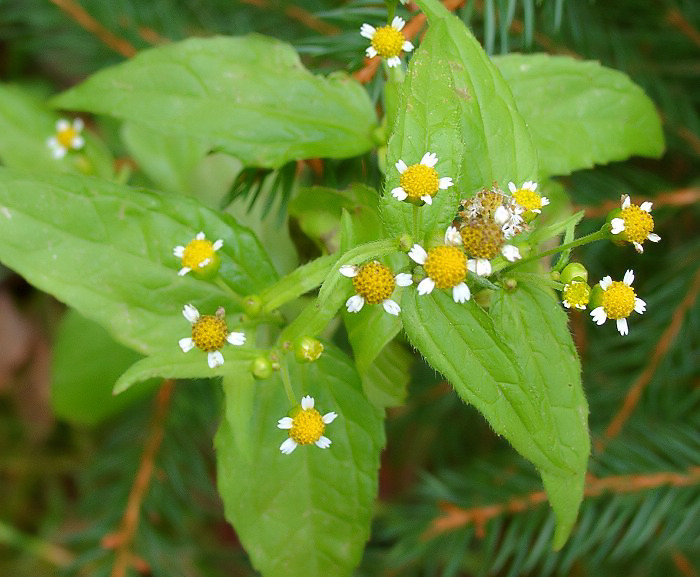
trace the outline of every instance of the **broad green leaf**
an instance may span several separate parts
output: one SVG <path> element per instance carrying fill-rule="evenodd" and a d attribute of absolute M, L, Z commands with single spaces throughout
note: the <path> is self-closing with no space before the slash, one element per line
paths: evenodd
<path fill-rule="evenodd" d="M 25 170 L 51 172 L 93 173 L 108 178 L 113 177 L 113 159 L 106 147 L 88 130 L 82 131 L 86 144 L 82 151 L 67 154 L 63 159 L 54 159 L 46 141 L 55 134 L 55 123 L 61 117 L 47 107 L 45 102 L 34 93 L 15 85 L 0 85 L 0 161 L 7 167 Z"/>
<path fill-rule="evenodd" d="M 362 154 L 373 146 L 372 132 L 376 127 L 376 115 L 365 89 L 349 76 L 340 73 L 325 77 L 315 76 L 305 69 L 291 46 L 275 39 L 257 35 L 238 37 L 195 38 L 143 51 L 129 61 L 98 72 L 81 84 L 54 98 L 53 104 L 58 107 L 88 111 L 134 121 L 158 132 L 201 140 L 213 150 L 224 151 L 239 158 L 246 165 L 276 168 L 291 160 L 314 157 L 344 158 Z"/>
<path fill-rule="evenodd" d="M 580 456 L 562 444 L 563 433 L 559 430 L 560 422 L 557 406 L 550 403 L 550 398 L 539 384 L 531 380 L 521 366 L 525 362 L 509 344 L 490 318 L 473 300 L 462 304 L 455 303 L 450 294 L 436 289 L 429 295 L 419 296 L 416 291 L 405 291 L 402 301 L 402 318 L 405 330 L 411 342 L 425 357 L 430 364 L 447 378 L 461 398 L 476 407 L 485 417 L 496 433 L 506 438 L 520 454 L 532 462 L 539 471 L 556 515 L 560 519 L 555 544 L 560 545 L 569 530 L 570 504 L 561 497 L 561 487 L 551 479 L 570 478 L 580 471 Z"/>
<path fill-rule="evenodd" d="M 256 383 L 251 396 L 251 385 L 233 375 L 224 379 L 225 405 L 224 419 L 216 436 L 219 492 L 223 499 L 226 517 L 231 522 L 256 568 L 266 577 L 341 577 L 351 575 L 360 558 L 369 533 L 374 499 L 376 495 L 379 453 L 384 443 L 382 412 L 367 401 L 358 376 L 348 358 L 332 345 L 328 345 L 318 362 L 308 365 L 291 364 L 291 379 L 297 396 L 308 394 L 314 397 L 319 413 L 338 412 L 338 418 L 326 428 L 325 435 L 333 441 L 331 447 L 324 450 L 312 445 L 299 447 L 290 455 L 281 454 L 278 447 L 287 437 L 286 432 L 277 428 L 277 420 L 287 415 L 291 407 L 278 377 Z M 238 437 L 243 437 L 250 447 L 246 450 Z"/>
<path fill-rule="evenodd" d="M 540 175 L 564 175 L 583 168 L 625 159 L 633 155 L 659 157 L 664 149 L 664 140 L 660 120 L 653 103 L 640 87 L 633 83 L 626 74 L 602 66 L 596 62 L 576 60 L 565 56 L 511 54 L 494 58 L 494 62 L 509 84 L 520 112 L 526 121 L 539 155 Z"/>
<path fill-rule="evenodd" d="M 343 312 L 343 317 L 354 356 L 358 371 L 362 374 L 366 371 L 385 346 L 398 334 L 401 328 L 401 322 L 398 317 L 388 314 L 380 304 L 372 305 L 365 304 L 362 310 L 356 313 Z M 403 289 L 399 287 L 391 298 L 400 304 L 402 291 L 412 288 Z"/>
<path fill-rule="evenodd" d="M 558 548 L 564 544 L 575 521 L 582 498 L 590 445 L 587 419 L 588 409 L 581 381 L 581 369 L 577 352 L 567 326 L 567 318 L 553 292 L 534 284 L 521 283 L 514 292 L 498 291 L 490 312 L 495 324 L 518 355 L 530 386 L 543 394 L 542 407 L 547 407 L 546 426 L 555 430 L 553 450 L 566 455 L 567 467 L 554 470 L 542 469 L 541 474 L 551 503 L 557 517 L 554 545 Z"/>
<path fill-rule="evenodd" d="M 53 350 L 51 389 L 51 402 L 54 413 L 60 418 L 79 424 L 94 425 L 120 412 L 130 405 L 157 389 L 160 381 L 150 381 L 143 386 L 118 397 L 112 396 L 112 389 L 116 380 L 125 369 L 142 357 L 138 354 L 115 342 L 102 327 L 69 309 L 62 320 L 56 335 Z"/>
<path fill-rule="evenodd" d="M 95 178 L 66 175 L 32 176 L 0 168 L 0 261 L 20 274 L 37 287 L 56 296 L 89 318 L 103 325 L 117 341 L 145 354 L 176 351 L 178 338 L 189 335 L 190 326 L 180 313 L 185 303 L 192 303 L 204 314 L 212 314 L 218 306 L 224 306 L 229 314 L 241 309 L 236 296 L 215 283 L 198 280 L 191 275 L 179 277 L 177 272 L 181 265 L 172 253 L 174 246 L 187 243 L 201 230 L 211 239 L 223 238 L 220 273 L 232 290 L 242 296 L 257 292 L 275 280 L 276 274 L 258 241 L 249 230 L 240 226 L 230 217 L 207 209 L 194 200 L 182 197 L 172 197 L 119 185 Z"/>
<path fill-rule="evenodd" d="M 179 193 L 189 193 L 192 189 L 192 178 L 195 170 L 205 156 L 209 147 L 201 141 L 179 135 L 175 136 L 158 133 L 135 122 L 125 122 L 122 126 L 121 135 L 130 155 L 144 172 L 160 190 Z"/>
<path fill-rule="evenodd" d="M 411 371 L 415 358 L 403 345 L 397 342 L 389 342 L 381 351 L 367 368 L 360 373 L 364 390 L 369 400 L 377 407 L 395 407 L 403 404 L 407 395 L 407 389 L 411 376 Z"/>

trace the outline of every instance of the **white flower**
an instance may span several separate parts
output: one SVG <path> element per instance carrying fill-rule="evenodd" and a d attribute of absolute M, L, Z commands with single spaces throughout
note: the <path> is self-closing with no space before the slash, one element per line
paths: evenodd
<path fill-rule="evenodd" d="M 438 161 L 437 154 L 426 152 L 419 163 L 409 166 L 401 159 L 396 162 L 395 166 L 400 175 L 400 186 L 393 188 L 391 194 L 400 201 L 408 199 L 413 202 L 422 201 L 431 206 L 434 196 L 440 191 L 453 186 L 452 177 L 439 177 L 437 170 L 434 168 Z"/>
<path fill-rule="evenodd" d="M 213 243 L 206 239 L 204 232 L 199 232 L 194 239 L 186 246 L 179 245 L 173 248 L 173 255 L 181 259 L 183 267 L 179 270 L 178 275 L 183 276 L 192 270 L 199 272 L 203 271 L 212 265 L 218 266 L 218 256 L 214 255 L 223 247 L 223 239 L 218 239 Z"/>
<path fill-rule="evenodd" d="M 536 192 L 537 187 L 537 183 L 533 181 L 526 181 L 519 189 L 513 182 L 509 182 L 508 187 L 513 196 L 514 201 L 522 208 L 526 218 L 530 213 L 541 214 L 541 208 L 549 204 L 549 198 L 541 196 Z"/>
<path fill-rule="evenodd" d="M 628 334 L 627 317 L 634 311 L 642 315 L 646 309 L 646 303 L 637 297 L 635 291 L 631 286 L 634 280 L 634 274 L 632 270 L 627 270 L 622 281 L 612 281 L 610 276 L 604 277 L 599 284 L 603 292 L 601 305 L 591 311 L 591 316 L 596 324 L 601 325 L 609 318 L 616 321 L 617 330 L 623 336 Z"/>
<path fill-rule="evenodd" d="M 422 265 L 427 275 L 417 286 L 418 295 L 430 294 L 435 288 L 447 289 L 452 288 L 453 300 L 458 303 L 462 303 L 470 299 L 470 291 L 465 282 L 467 271 L 466 257 L 459 247 L 444 245 L 433 248 L 426 252 L 422 246 L 414 244 L 407 255 L 417 263 Z"/>
<path fill-rule="evenodd" d="M 396 286 L 404 287 L 412 284 L 412 275 L 405 273 L 400 273 L 394 276 L 390 269 L 377 261 L 373 261 L 362 266 L 346 265 L 340 267 L 339 271 L 342 275 L 353 279 L 353 286 L 357 294 L 350 297 L 346 302 L 348 312 L 355 313 L 360 311 L 364 306 L 366 302 L 370 304 L 377 304 L 381 303 L 385 311 L 390 314 L 396 316 L 400 313 L 400 305 L 390 298 Z"/>
<path fill-rule="evenodd" d="M 196 347 L 208 353 L 208 364 L 211 369 L 224 364 L 224 358 L 220 350 L 227 342 L 232 345 L 241 346 L 247 341 L 244 332 L 229 332 L 225 320 L 225 310 L 221 307 L 217 310 L 215 315 L 200 315 L 199 311 L 192 304 L 186 304 L 183 309 L 183 316 L 192 324 L 192 336 L 180 339 L 179 345 L 183 352 L 187 352 Z"/>
<path fill-rule="evenodd" d="M 333 422 L 339 416 L 334 412 L 329 412 L 322 416 L 314 407 L 315 402 L 312 396 L 303 396 L 301 403 L 301 409 L 296 412 L 293 417 L 284 417 L 278 420 L 278 428 L 289 431 L 289 437 L 280 445 L 280 451 L 284 454 L 291 454 L 298 445 L 314 444 L 324 450 L 331 445 L 331 440 L 324 436 L 325 426 Z"/>
<path fill-rule="evenodd" d="M 63 158 L 69 150 L 79 150 L 84 147 L 85 141 L 81 133 L 84 127 L 83 121 L 79 118 L 75 118 L 72 123 L 65 119 L 58 120 L 56 124 L 56 134 L 48 139 L 46 143 L 51 151 L 54 158 L 59 159 Z"/>
<path fill-rule="evenodd" d="M 644 202 L 639 206 L 631 204 L 629 195 L 623 195 L 621 199 L 621 212 L 619 217 L 614 218 L 610 221 L 611 225 L 611 233 L 614 235 L 625 233 L 623 237 L 633 244 L 638 253 L 643 253 L 643 248 L 642 243 L 646 240 L 653 242 L 659 242 L 661 239 L 659 235 L 653 232 L 654 226 L 654 222 L 651 215 L 652 203 L 648 201 Z"/>
<path fill-rule="evenodd" d="M 406 22 L 401 18 L 397 16 L 392 19 L 391 25 L 377 28 L 365 23 L 361 26 L 360 35 L 370 40 L 370 45 L 366 50 L 366 57 L 373 58 L 378 55 L 385 58 L 389 67 L 393 67 L 401 65 L 399 55 L 401 51 L 408 52 L 412 51 L 414 48 L 413 44 L 405 38 L 402 32 Z"/>

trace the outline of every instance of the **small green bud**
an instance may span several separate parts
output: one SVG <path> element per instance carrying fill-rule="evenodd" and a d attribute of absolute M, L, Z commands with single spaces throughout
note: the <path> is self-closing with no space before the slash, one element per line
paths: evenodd
<path fill-rule="evenodd" d="M 550 278 L 554 281 L 560 281 L 561 277 L 561 273 L 559 271 L 553 270 L 550 273 Z"/>
<path fill-rule="evenodd" d="M 294 347 L 295 356 L 298 362 L 314 362 L 320 357 L 324 349 L 323 345 L 319 340 L 307 336 L 298 338 Z"/>
<path fill-rule="evenodd" d="M 251 364 L 251 371 L 254 377 L 258 379 L 267 379 L 272 375 L 273 371 L 273 366 L 269 359 L 261 356 L 256 358 Z"/>
<path fill-rule="evenodd" d="M 510 277 L 505 279 L 504 278 L 503 286 L 506 290 L 511 291 L 515 290 L 516 289 L 518 284 L 516 279 Z"/>
<path fill-rule="evenodd" d="M 571 262 L 561 271 L 561 283 L 568 284 L 574 280 L 578 280 L 584 282 L 588 282 L 588 271 L 583 264 L 576 262 Z"/>
<path fill-rule="evenodd" d="M 403 234 L 399 239 L 399 246 L 402 251 L 408 251 L 412 248 L 413 244 L 413 240 L 411 236 L 407 234 Z"/>
<path fill-rule="evenodd" d="M 244 298 L 243 308 L 244 312 L 248 317 L 253 318 L 258 316 L 262 310 L 262 300 L 259 296 L 255 295 L 250 295 Z"/>

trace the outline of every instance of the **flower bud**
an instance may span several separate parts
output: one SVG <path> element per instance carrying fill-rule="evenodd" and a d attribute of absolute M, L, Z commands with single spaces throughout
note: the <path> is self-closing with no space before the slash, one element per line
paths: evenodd
<path fill-rule="evenodd" d="M 244 298 L 243 310 L 246 315 L 251 318 L 257 317 L 260 313 L 262 309 L 262 300 L 259 296 L 255 295 L 251 295 Z"/>
<path fill-rule="evenodd" d="M 256 358 L 251 364 L 251 371 L 254 377 L 258 379 L 266 379 L 270 377 L 273 372 L 273 368 L 272 364 L 268 358 L 260 356 Z"/>
<path fill-rule="evenodd" d="M 576 262 L 571 262 L 562 270 L 560 279 L 562 283 L 567 284 L 575 280 L 586 282 L 588 281 L 588 271 L 583 264 Z"/>
<path fill-rule="evenodd" d="M 296 340 L 294 347 L 295 357 L 298 362 L 314 362 L 320 357 L 324 349 L 323 344 L 318 340 L 308 336 L 304 336 Z"/>

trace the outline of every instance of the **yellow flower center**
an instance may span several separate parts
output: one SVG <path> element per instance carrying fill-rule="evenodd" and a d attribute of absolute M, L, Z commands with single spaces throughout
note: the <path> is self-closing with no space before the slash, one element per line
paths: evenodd
<path fill-rule="evenodd" d="M 467 254 L 476 258 L 483 259 L 491 259 L 498 255 L 505 240 L 500 226 L 496 223 L 492 221 L 472 221 L 465 226 L 459 231 Z"/>
<path fill-rule="evenodd" d="M 385 26 L 377 29 L 371 41 L 371 44 L 380 56 L 386 59 L 400 55 L 405 39 L 401 31 L 397 30 L 391 26 Z"/>
<path fill-rule="evenodd" d="M 615 320 L 628 317 L 634 309 L 636 293 L 633 288 L 620 281 L 615 281 L 603 292 L 602 301 L 602 306 L 608 318 Z"/>
<path fill-rule="evenodd" d="M 589 303 L 591 290 L 587 283 L 579 281 L 573 281 L 566 285 L 563 292 L 564 300 L 568 302 L 571 307 L 584 307 Z"/>
<path fill-rule="evenodd" d="M 539 194 L 532 190 L 523 188 L 516 190 L 513 194 L 515 201 L 527 211 L 539 210 L 542 208 L 541 197 Z"/>
<path fill-rule="evenodd" d="M 416 200 L 426 195 L 435 196 L 439 189 L 439 177 L 437 171 L 432 167 L 421 164 L 413 164 L 406 169 L 401 175 L 400 180 L 400 184 L 410 199 Z"/>
<path fill-rule="evenodd" d="M 203 315 L 192 325 L 192 338 L 196 346 L 203 351 L 210 352 L 218 350 L 224 346 L 228 333 L 227 325 L 224 319 L 211 315 Z"/>
<path fill-rule="evenodd" d="M 194 239 L 186 246 L 182 258 L 182 266 L 192 269 L 202 268 L 213 262 L 215 253 L 212 242 L 206 239 Z"/>
<path fill-rule="evenodd" d="M 435 286 L 442 289 L 454 287 L 466 279 L 467 271 L 466 257 L 462 250 L 456 247 L 450 246 L 438 246 L 428 251 L 427 257 L 423 267 L 427 275 L 435 282 Z"/>
<path fill-rule="evenodd" d="M 624 220 L 625 228 L 624 233 L 630 242 L 642 243 L 654 229 L 654 222 L 651 214 L 643 210 L 638 205 L 632 205 L 622 210 L 620 217 Z"/>
<path fill-rule="evenodd" d="M 61 145 L 65 148 L 72 148 L 72 143 L 74 138 L 78 135 L 78 131 L 77 131 L 70 125 L 67 129 L 61 130 L 57 132 L 56 138 Z"/>
<path fill-rule="evenodd" d="M 368 304 L 377 304 L 384 301 L 390 297 L 395 287 L 395 280 L 394 276 L 389 268 L 382 264 L 377 262 L 371 262 L 361 267 L 357 275 L 352 280 L 356 292 L 363 297 Z"/>
<path fill-rule="evenodd" d="M 325 425 L 319 412 L 314 408 L 299 410 L 294 416 L 292 420 L 292 426 L 289 432 L 289 436 L 299 444 L 304 445 L 313 443 L 319 440 L 325 430 Z"/>

